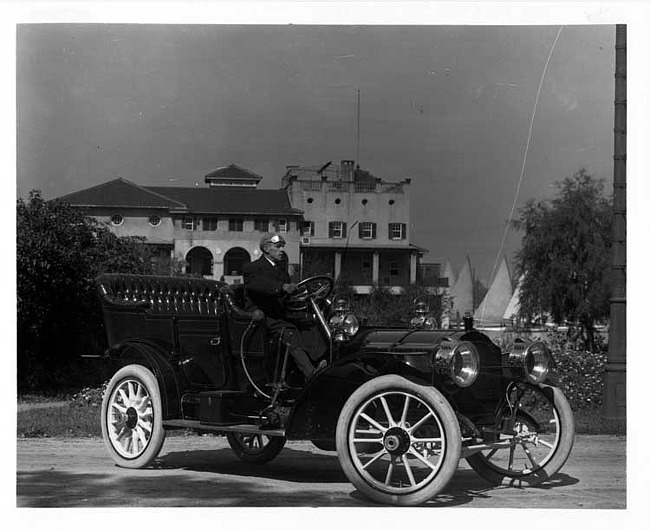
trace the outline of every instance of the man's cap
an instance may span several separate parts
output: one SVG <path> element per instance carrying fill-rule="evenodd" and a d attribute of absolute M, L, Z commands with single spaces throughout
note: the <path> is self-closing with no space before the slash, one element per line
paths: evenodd
<path fill-rule="evenodd" d="M 274 233 L 269 232 L 269 233 L 264 234 L 260 241 L 260 249 L 264 250 L 267 244 L 274 244 L 279 243 L 286 244 L 285 240 L 280 234 Z"/>

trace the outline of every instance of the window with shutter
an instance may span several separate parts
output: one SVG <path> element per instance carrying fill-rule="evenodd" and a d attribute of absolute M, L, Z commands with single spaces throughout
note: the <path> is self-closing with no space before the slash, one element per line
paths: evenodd
<path fill-rule="evenodd" d="M 329 223 L 329 237 L 337 239 L 344 238 L 346 237 L 346 223 L 339 221 L 333 221 Z"/>
<path fill-rule="evenodd" d="M 360 222 L 359 225 L 359 239 L 376 239 L 376 223 L 368 222 Z"/>
<path fill-rule="evenodd" d="M 389 223 L 388 230 L 389 235 L 389 239 L 398 240 L 405 239 L 406 237 L 405 232 L 406 234 L 406 224 L 402 223 Z"/>

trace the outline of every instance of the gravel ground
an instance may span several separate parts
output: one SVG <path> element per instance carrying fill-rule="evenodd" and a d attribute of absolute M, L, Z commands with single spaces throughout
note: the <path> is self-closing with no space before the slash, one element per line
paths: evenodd
<path fill-rule="evenodd" d="M 257 466 L 240 462 L 228 447 L 225 437 L 168 437 L 154 468 L 134 471 L 116 467 L 108 455 L 101 439 L 18 439 L 17 444 L 17 489 L 16 506 L 21 507 L 227 507 L 377 507 L 356 492 L 341 470 L 335 453 L 321 451 L 308 442 L 289 442 L 279 457 L 269 464 Z M 581 435 L 577 437 L 573 451 L 566 465 L 549 483 L 537 488 L 522 489 L 490 486 L 470 469 L 464 459 L 445 490 L 426 505 L 434 507 L 507 508 L 561 508 L 622 509 L 626 507 L 626 437 Z"/>

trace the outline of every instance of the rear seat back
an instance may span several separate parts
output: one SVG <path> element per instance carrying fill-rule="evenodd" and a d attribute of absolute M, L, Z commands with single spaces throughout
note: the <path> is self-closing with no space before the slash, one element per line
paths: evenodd
<path fill-rule="evenodd" d="M 122 274 L 106 274 L 96 278 L 96 284 L 104 307 L 146 309 L 151 314 L 168 315 L 194 315 L 217 316 L 219 311 L 220 289 L 224 283 L 200 278 L 153 276 Z"/>
<path fill-rule="evenodd" d="M 228 312 L 228 316 L 239 322 L 244 321 L 250 321 L 252 317 L 252 311 L 247 311 L 247 303 L 244 285 L 240 284 L 222 286 L 220 290 L 223 300 Z"/>

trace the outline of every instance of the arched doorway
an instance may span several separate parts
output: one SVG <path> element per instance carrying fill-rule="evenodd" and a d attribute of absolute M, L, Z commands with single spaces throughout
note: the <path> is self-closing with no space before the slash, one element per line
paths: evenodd
<path fill-rule="evenodd" d="M 211 252 L 205 247 L 198 246 L 191 249 L 186 256 L 186 273 L 204 276 L 212 276 L 213 272 L 213 257 Z"/>
<path fill-rule="evenodd" d="M 224 257 L 224 276 L 241 276 L 243 273 L 243 267 L 251 261 L 249 253 L 244 249 L 240 247 L 234 247 L 227 251 Z"/>

